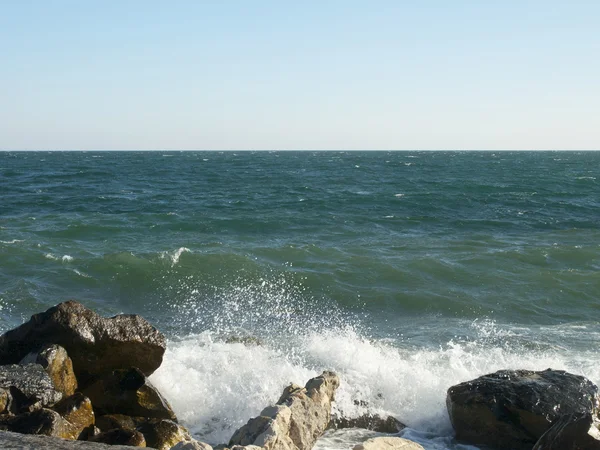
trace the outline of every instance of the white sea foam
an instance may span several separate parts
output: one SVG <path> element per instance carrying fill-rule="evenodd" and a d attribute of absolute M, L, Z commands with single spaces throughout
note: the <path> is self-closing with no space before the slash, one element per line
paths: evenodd
<path fill-rule="evenodd" d="M 8 241 L 0 240 L 0 243 L 5 244 L 13 244 L 17 243 L 24 242 L 24 240 L 15 239 Z"/>
<path fill-rule="evenodd" d="M 61 257 L 55 255 L 51 253 L 46 253 L 45 256 L 46 259 L 54 260 L 55 261 L 59 261 L 59 260 L 66 263 L 71 262 L 75 259 L 72 256 L 68 255 L 64 255 Z"/>
<path fill-rule="evenodd" d="M 505 368 L 541 370 L 551 367 L 585 375 L 596 383 L 600 380 L 600 368 L 593 364 L 599 355 L 583 355 L 570 352 L 531 350 L 527 351 L 510 345 L 515 332 L 497 327 L 492 321 L 472 325 L 480 337 L 472 341 L 451 341 L 437 349 L 410 349 L 385 341 L 372 340 L 362 336 L 352 328 L 315 330 L 305 333 L 292 333 L 285 344 L 249 346 L 225 343 L 218 333 L 206 332 L 170 343 L 161 368 L 152 376 L 152 380 L 170 401 L 181 420 L 198 437 L 213 444 L 226 442 L 234 431 L 266 406 L 276 401 L 284 387 L 290 382 L 303 384 L 311 377 L 328 368 L 340 374 L 341 385 L 336 395 L 335 412 L 348 417 L 354 417 L 367 412 L 393 415 L 410 427 L 404 433 L 431 449 L 462 448 L 452 444 L 452 431 L 445 405 L 446 390 L 452 385 Z M 325 439 L 318 447 L 333 450 L 345 439 L 343 433 Z M 349 440 L 343 444 L 348 448 L 353 443 Z"/>
<path fill-rule="evenodd" d="M 171 262 L 172 267 L 178 263 L 181 256 L 184 252 L 191 252 L 189 248 L 183 247 L 181 247 L 176 250 L 171 252 L 166 251 L 161 253 L 161 258 L 164 259 L 169 259 Z"/>

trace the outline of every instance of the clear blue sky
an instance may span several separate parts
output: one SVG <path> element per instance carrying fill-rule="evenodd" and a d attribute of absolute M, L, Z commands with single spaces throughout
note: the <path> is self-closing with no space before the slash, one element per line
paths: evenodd
<path fill-rule="evenodd" d="M 0 0 L 0 149 L 506 149 L 600 149 L 600 1 L 596 0 L 422 0 L 330 0 L 295 2 L 283 0 L 97 0 Z"/>

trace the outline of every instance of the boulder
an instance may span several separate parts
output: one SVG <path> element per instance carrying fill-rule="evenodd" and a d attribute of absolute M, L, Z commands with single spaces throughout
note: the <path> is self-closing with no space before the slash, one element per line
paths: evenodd
<path fill-rule="evenodd" d="M 554 422 L 550 429 L 540 438 L 533 448 L 533 450 L 600 450 L 600 439 L 598 427 L 591 414 L 572 414 L 563 416 Z"/>
<path fill-rule="evenodd" d="M 369 439 L 362 443 L 354 446 L 352 450 L 424 450 L 424 448 L 419 444 L 403 438 L 395 437 L 378 437 Z"/>
<path fill-rule="evenodd" d="M 68 301 L 53 307 L 44 312 L 32 316 L 28 322 L 0 336 L 0 364 L 13 364 L 18 362 L 31 352 L 36 351 L 48 343 L 57 344 L 65 348 L 72 361 L 74 370 L 80 384 L 89 378 L 108 370 L 137 367 L 146 375 L 150 375 L 160 366 L 166 346 L 165 336 L 139 315 L 120 315 L 110 318 L 104 318 L 76 301 Z"/>
<path fill-rule="evenodd" d="M 100 377 L 82 391 L 91 400 L 95 410 L 99 415 L 112 414 L 121 414 L 131 416 L 138 416 L 150 418 L 177 420 L 175 414 L 169 404 L 148 380 L 141 371 L 136 368 L 114 370 Z"/>
<path fill-rule="evenodd" d="M 72 362 L 64 348 L 55 344 L 46 344 L 36 352 L 32 352 L 25 356 L 20 362 L 21 365 L 32 363 L 41 365 L 46 371 L 50 377 L 56 390 L 60 392 L 66 397 L 73 395 L 77 389 L 77 380 L 73 371 L 73 367 Z"/>
<path fill-rule="evenodd" d="M 394 434 L 399 432 L 405 428 L 406 426 L 393 416 L 390 416 L 383 418 L 377 414 L 367 414 L 356 418 L 336 417 L 332 417 L 327 429 L 337 429 L 358 428 L 365 429 L 377 432 Z"/>
<path fill-rule="evenodd" d="M 565 372 L 548 369 L 544 371 L 537 372 L 525 370 L 503 370 L 452 387 L 448 390 L 446 402 L 450 418 L 458 439 L 475 445 L 484 445 L 498 449 L 515 449 L 530 450 L 536 442 L 550 427 L 553 422 L 563 415 L 578 414 L 592 414 L 598 406 L 597 387 L 586 378 Z"/>
<path fill-rule="evenodd" d="M 324 372 L 323 374 L 308 381 L 304 388 L 293 384 L 285 388 L 281 397 L 275 406 L 265 408 L 258 417 L 253 418 L 245 425 L 236 431 L 230 441 L 229 446 L 241 445 L 242 446 L 255 445 L 268 450 L 310 450 L 316 441 L 326 429 L 330 419 L 331 411 L 331 405 L 336 390 L 339 385 L 339 378 L 332 372 Z"/>
<path fill-rule="evenodd" d="M 0 366 L 0 405 L 5 407 L 1 410 L 16 414 L 33 411 L 44 407 L 48 407 L 53 405 L 62 399 L 63 395 L 55 389 L 51 379 L 42 366 L 38 364 L 27 364 L 22 366 L 14 364 L 12 365 Z"/>
<path fill-rule="evenodd" d="M 123 446 L 110 446 L 103 444 L 84 441 L 79 441 L 67 440 L 53 437 L 34 435 L 26 435 L 18 433 L 0 431 L 0 448 L 4 450 L 37 450 L 41 449 L 48 450 L 131 450 L 131 447 Z"/>
<path fill-rule="evenodd" d="M 114 429 L 95 435 L 88 440 L 92 442 L 102 443 L 110 445 L 119 445 L 135 447 L 147 447 L 146 442 L 143 435 L 139 432 L 135 430 Z"/>
<path fill-rule="evenodd" d="M 88 436 L 95 423 L 95 417 L 91 401 L 81 393 L 77 393 L 72 396 L 63 400 L 55 405 L 54 409 L 65 420 L 65 434 L 60 437 L 71 439 L 82 439 Z"/>
<path fill-rule="evenodd" d="M 172 447 L 181 442 L 188 442 L 192 439 L 187 429 L 173 421 L 164 419 L 151 419 L 146 422 L 141 424 L 136 429 L 143 434 L 148 446 L 160 450 L 170 450 Z"/>

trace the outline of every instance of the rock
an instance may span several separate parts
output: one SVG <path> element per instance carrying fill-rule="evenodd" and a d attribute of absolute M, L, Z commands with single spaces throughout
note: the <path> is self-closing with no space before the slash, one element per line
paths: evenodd
<path fill-rule="evenodd" d="M 65 430 L 65 435 L 60 437 L 71 439 L 82 439 L 90 434 L 91 428 L 93 428 L 95 421 L 95 417 L 91 401 L 81 393 L 77 393 L 72 396 L 63 400 L 54 406 L 54 410 L 59 413 L 66 423 Z"/>
<path fill-rule="evenodd" d="M 600 450 L 600 438 L 597 425 L 594 421 L 591 414 L 571 414 L 563 416 L 554 422 L 550 429 L 540 438 L 533 448 L 533 450 Z"/>
<path fill-rule="evenodd" d="M 53 307 L 44 312 L 32 316 L 30 321 L 0 336 L 0 364 L 10 364 L 17 363 L 29 353 L 37 350 L 47 343 L 57 344 L 65 348 L 72 361 L 74 370 L 80 384 L 91 377 L 105 371 L 132 367 L 138 367 L 145 375 L 149 375 L 160 366 L 166 346 L 165 337 L 144 319 L 136 315 L 120 315 L 105 319 L 76 301 L 69 301 Z"/>
<path fill-rule="evenodd" d="M 182 441 L 177 444 L 170 449 L 172 450 L 213 450 L 213 448 L 208 444 L 193 439 L 189 441 Z"/>
<path fill-rule="evenodd" d="M 148 419 L 141 417 L 133 417 L 125 415 L 119 414 L 109 414 L 98 417 L 96 421 L 96 425 L 102 432 L 107 431 L 118 428 L 128 430 L 135 430 L 139 425 Z"/>
<path fill-rule="evenodd" d="M 146 442 L 143 435 L 139 432 L 135 430 L 113 429 L 99 434 L 91 438 L 90 437 L 90 442 L 95 442 L 113 445 L 120 445 L 136 447 L 146 447 Z"/>
<path fill-rule="evenodd" d="M 70 434 L 68 425 L 60 415 L 59 413 L 49 409 L 44 408 L 21 414 L 16 416 L 10 415 L 4 415 L 0 416 L 0 430 L 9 431 L 25 434 L 39 434 L 63 438 L 67 438 Z"/>
<path fill-rule="evenodd" d="M 396 437 L 376 437 L 368 440 L 360 444 L 354 445 L 353 450 L 425 450 L 421 445 L 407 439 Z"/>
<path fill-rule="evenodd" d="M 131 450 L 131 447 L 121 446 L 109 446 L 104 444 L 81 441 L 66 440 L 54 437 L 31 435 L 26 435 L 17 433 L 0 431 L 0 448 L 4 450 L 38 450 L 42 449 L 47 450 Z"/>
<path fill-rule="evenodd" d="M 240 343 L 246 346 L 262 346 L 263 342 L 258 338 L 254 336 L 246 335 L 237 336 L 239 335 L 233 335 L 226 338 L 225 343 L 230 344 Z"/>
<path fill-rule="evenodd" d="M 29 353 L 20 361 L 20 365 L 32 363 L 39 364 L 46 370 L 54 385 L 55 389 L 62 393 L 66 397 L 73 395 L 77 389 L 77 380 L 73 371 L 72 362 L 64 348 L 58 345 L 52 344 L 44 345 L 39 351 Z"/>
<path fill-rule="evenodd" d="M 596 410 L 598 402 L 596 386 L 584 377 L 549 369 L 541 372 L 522 370 L 503 370 L 451 387 L 447 394 L 447 408 L 458 439 L 476 445 L 484 445 L 498 449 L 518 449 L 529 450 L 550 427 L 553 422 L 563 415 L 592 413 Z"/>
<path fill-rule="evenodd" d="M 229 446 L 241 445 L 242 446 L 255 445 L 268 450 L 310 450 L 326 428 L 329 422 L 331 413 L 331 404 L 336 390 L 339 385 L 339 378 L 332 372 L 325 372 L 320 376 L 309 380 L 304 388 L 294 385 L 287 386 L 277 404 L 277 405 L 265 408 L 258 417 L 252 419 L 245 425 L 236 431 L 230 441 Z"/>
<path fill-rule="evenodd" d="M 148 446 L 161 450 L 169 450 L 177 444 L 183 441 L 191 441 L 191 437 L 186 429 L 182 426 L 170 420 L 160 419 L 152 419 L 139 425 L 137 429 L 139 431 L 144 435 Z"/>
<path fill-rule="evenodd" d="M 4 409 L 14 414 L 33 411 L 45 407 L 53 405 L 62 399 L 63 395 L 55 389 L 51 379 L 41 365 L 37 364 L 27 364 L 23 366 L 19 365 L 14 365 L 0 366 L 0 389 L 3 393 L 0 396 L 0 403 L 4 403 Z"/>
<path fill-rule="evenodd" d="M 356 418 L 332 417 L 327 429 L 361 428 L 382 433 L 388 433 L 392 434 L 397 433 L 404 429 L 406 426 L 392 416 L 384 418 L 376 414 L 373 415 L 367 414 Z"/>
<path fill-rule="evenodd" d="M 121 414 L 132 416 L 177 420 L 175 414 L 169 404 L 146 378 L 142 372 L 136 368 L 127 369 L 113 370 L 113 371 L 102 376 L 82 391 L 91 400 L 95 410 L 99 415 L 110 414 Z"/>

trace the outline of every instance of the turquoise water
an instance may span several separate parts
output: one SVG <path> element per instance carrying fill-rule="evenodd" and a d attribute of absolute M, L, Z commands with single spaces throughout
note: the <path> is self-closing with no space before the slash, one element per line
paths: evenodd
<path fill-rule="evenodd" d="M 0 152 L 0 329 L 5 330 L 56 303 L 73 297 L 105 314 L 140 313 L 169 335 L 170 348 L 162 368 L 153 376 L 186 424 L 201 438 L 217 443 L 278 395 L 288 381 L 302 382 L 322 369 L 336 369 L 344 378 L 337 405 L 346 416 L 362 413 L 355 400 L 364 400 L 372 410 L 393 414 L 411 426 L 407 433 L 428 448 L 455 448 L 442 402 L 449 385 L 501 368 L 564 368 L 600 381 L 597 344 L 600 333 L 600 152 Z M 254 348 L 226 342 L 229 336 L 258 337 L 263 344 Z M 194 384 L 196 394 L 182 393 L 181 374 Z M 234 393 L 252 397 L 240 402 Z"/>

